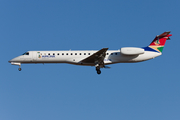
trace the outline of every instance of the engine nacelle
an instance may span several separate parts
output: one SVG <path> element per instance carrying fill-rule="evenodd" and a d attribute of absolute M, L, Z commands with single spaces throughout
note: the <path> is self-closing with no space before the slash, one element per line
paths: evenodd
<path fill-rule="evenodd" d="M 143 54 L 144 53 L 144 49 L 140 48 L 132 47 L 125 47 L 121 48 L 121 53 L 125 55 L 136 55 Z"/>

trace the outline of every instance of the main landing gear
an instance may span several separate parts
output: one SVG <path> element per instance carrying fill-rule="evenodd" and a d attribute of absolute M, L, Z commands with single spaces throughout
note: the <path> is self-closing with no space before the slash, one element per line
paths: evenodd
<path fill-rule="evenodd" d="M 97 70 L 97 74 L 101 74 L 101 70 Z"/>
<path fill-rule="evenodd" d="M 101 72 L 100 67 L 96 67 L 97 74 L 101 74 Z"/>

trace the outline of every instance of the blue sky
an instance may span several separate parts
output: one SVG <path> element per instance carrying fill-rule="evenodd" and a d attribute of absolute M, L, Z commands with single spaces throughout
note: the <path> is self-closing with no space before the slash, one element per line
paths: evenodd
<path fill-rule="evenodd" d="M 180 38 L 179 33 L 180 23 L 179 6 L 180 0 L 131 0 L 121 1 L 115 0 L 111 1 L 107 0 L 63 0 L 59 1 L 35 0 L 28 1 L 20 0 L 0 0 L 0 37 L 1 43 L 0 47 L 1 53 L 1 66 L 0 71 L 1 75 L 0 82 L 0 120 L 47 120 L 51 119 L 56 120 L 100 120 L 153 120 L 179 120 L 180 118 L 180 86 L 180 79 L 179 75 L 180 69 L 179 58 L 180 60 L 179 50 Z M 22 72 L 17 71 L 18 66 L 13 66 L 7 61 L 29 50 L 98 50 L 107 47 L 111 50 L 116 50 L 122 47 L 144 47 L 150 44 L 156 35 L 167 31 L 172 31 L 171 40 L 167 42 L 163 51 L 163 55 L 155 59 L 144 62 L 132 64 L 120 64 L 110 65 L 111 69 L 102 69 L 102 75 L 97 75 L 94 67 L 77 66 L 66 64 L 43 64 L 22 65 Z"/>

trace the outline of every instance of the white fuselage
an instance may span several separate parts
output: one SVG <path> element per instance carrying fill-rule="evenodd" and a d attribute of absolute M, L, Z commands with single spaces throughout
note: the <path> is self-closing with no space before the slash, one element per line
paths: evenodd
<path fill-rule="evenodd" d="M 29 54 L 25 54 L 17 57 L 9 61 L 10 62 L 16 65 L 26 63 L 66 63 L 80 65 L 94 66 L 94 64 L 92 63 L 87 63 L 89 64 L 83 63 L 80 61 L 92 55 L 97 52 L 97 50 L 87 51 L 73 51 L 69 50 L 71 51 L 30 51 L 26 52 Z M 104 59 L 104 63 L 105 65 L 109 64 L 120 63 L 128 63 L 139 62 L 155 58 L 156 57 L 161 55 L 162 53 L 150 51 L 146 51 L 142 54 L 138 55 L 123 55 L 120 50 L 108 50 L 107 52 L 106 50 L 106 55 Z"/>

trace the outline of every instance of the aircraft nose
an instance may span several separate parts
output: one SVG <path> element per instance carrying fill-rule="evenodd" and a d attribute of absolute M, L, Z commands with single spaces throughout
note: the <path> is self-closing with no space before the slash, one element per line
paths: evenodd
<path fill-rule="evenodd" d="M 17 61 L 16 60 L 16 58 L 14 58 L 8 61 L 9 63 Z"/>
<path fill-rule="evenodd" d="M 7 62 L 11 63 L 12 61 L 12 59 Z"/>
<path fill-rule="evenodd" d="M 16 57 L 8 61 L 9 63 L 13 62 L 17 62 L 20 61 L 20 56 L 18 57 Z"/>

